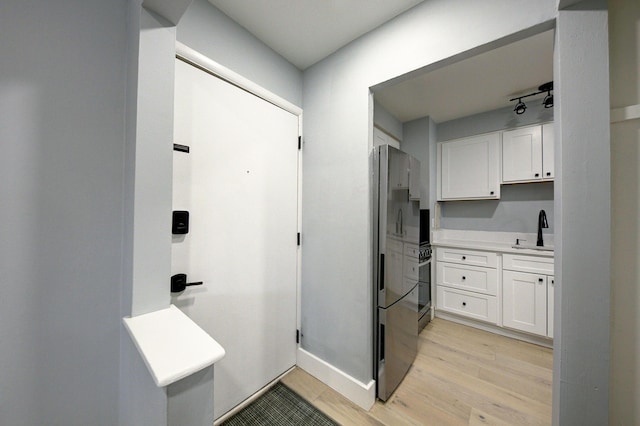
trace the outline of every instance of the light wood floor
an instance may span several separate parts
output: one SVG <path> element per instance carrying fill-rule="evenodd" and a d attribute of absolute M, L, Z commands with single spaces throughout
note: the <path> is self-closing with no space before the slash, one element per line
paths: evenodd
<path fill-rule="evenodd" d="M 284 383 L 336 421 L 344 425 L 550 425 L 551 418 L 552 350 L 547 348 L 515 340 L 436 318 L 421 332 L 417 358 L 404 380 L 386 403 L 377 401 L 368 413 L 363 410 L 298 367 L 282 379 Z"/>

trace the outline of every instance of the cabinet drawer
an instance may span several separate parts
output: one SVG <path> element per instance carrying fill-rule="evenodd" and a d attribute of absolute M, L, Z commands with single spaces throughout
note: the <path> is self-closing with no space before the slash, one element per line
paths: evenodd
<path fill-rule="evenodd" d="M 497 256 L 495 252 L 488 252 L 460 249 L 442 248 L 437 248 L 437 260 L 446 262 L 495 268 L 497 265 Z"/>
<path fill-rule="evenodd" d="M 503 254 L 503 269 L 517 271 L 549 275 L 554 275 L 554 259 L 551 257 L 543 257 L 512 254 Z"/>
<path fill-rule="evenodd" d="M 404 274 L 405 278 L 414 279 L 416 282 L 418 279 L 419 266 L 418 258 L 406 257 L 404 259 Z"/>
<path fill-rule="evenodd" d="M 437 284 L 446 286 L 459 288 L 465 290 L 484 293 L 495 296 L 497 293 L 497 270 L 492 268 L 486 268 L 441 262 L 437 262 Z"/>
<path fill-rule="evenodd" d="M 446 287 L 437 286 L 437 308 L 449 312 L 480 320 L 495 324 L 497 320 L 497 302 L 496 297 L 492 296 L 478 294 Z"/>
<path fill-rule="evenodd" d="M 408 244 L 404 244 L 404 252 L 406 256 L 408 256 L 413 257 L 417 259 L 419 256 L 419 247 L 417 244 L 413 244 L 407 243 Z"/>

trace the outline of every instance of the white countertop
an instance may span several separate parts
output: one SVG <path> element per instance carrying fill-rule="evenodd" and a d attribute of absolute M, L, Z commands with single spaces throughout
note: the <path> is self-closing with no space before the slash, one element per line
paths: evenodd
<path fill-rule="evenodd" d="M 443 247 L 484 250 L 505 253 L 514 253 L 548 257 L 554 257 L 554 250 L 542 250 L 533 248 L 536 244 L 537 234 L 501 232 L 469 231 L 461 230 L 440 229 L 433 232 L 432 245 L 436 247 Z M 544 234 L 545 248 L 553 248 L 553 235 Z M 531 248 L 512 248 L 518 238 L 522 246 Z"/>
<path fill-rule="evenodd" d="M 224 357 L 225 351 L 221 346 L 194 322 L 173 304 L 167 308 L 131 318 L 122 318 L 127 329 L 158 387 L 163 387 L 175 382 L 213 364 Z"/>

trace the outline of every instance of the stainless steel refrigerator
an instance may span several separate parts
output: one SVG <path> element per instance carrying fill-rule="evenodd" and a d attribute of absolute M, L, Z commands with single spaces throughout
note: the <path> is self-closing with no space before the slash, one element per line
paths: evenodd
<path fill-rule="evenodd" d="M 415 359 L 417 351 L 418 321 L 418 269 L 420 209 L 419 201 L 420 197 L 419 179 L 420 173 L 419 161 L 407 154 L 388 145 L 374 147 L 373 159 L 374 181 L 374 216 L 373 220 L 374 234 L 374 312 L 375 360 L 374 375 L 379 399 L 386 401 L 402 380 Z"/>

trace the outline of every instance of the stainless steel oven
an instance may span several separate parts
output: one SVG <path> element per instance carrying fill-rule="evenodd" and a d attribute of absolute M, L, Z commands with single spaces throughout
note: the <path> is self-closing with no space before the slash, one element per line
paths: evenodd
<path fill-rule="evenodd" d="M 418 330 L 421 331 L 431 318 L 431 309 L 432 305 L 431 294 L 431 267 L 432 263 L 431 259 L 430 230 L 431 221 L 429 209 L 420 209 L 420 238 L 419 261 L 419 278 L 418 285 L 419 315 Z"/>
<path fill-rule="evenodd" d="M 418 306 L 419 310 L 418 333 L 422 330 L 431 319 L 431 266 L 432 262 L 431 255 L 431 248 L 429 244 L 420 246 L 419 272 L 418 289 Z"/>

